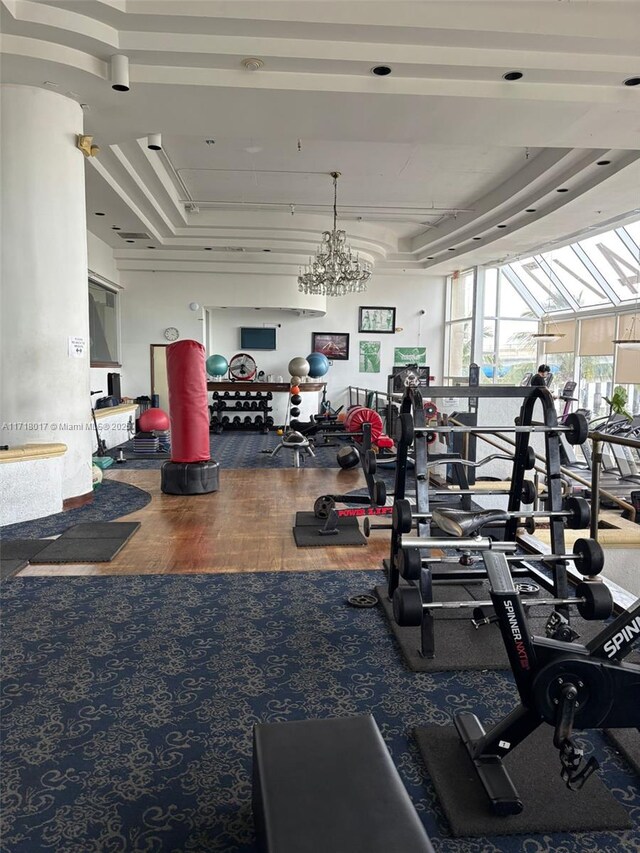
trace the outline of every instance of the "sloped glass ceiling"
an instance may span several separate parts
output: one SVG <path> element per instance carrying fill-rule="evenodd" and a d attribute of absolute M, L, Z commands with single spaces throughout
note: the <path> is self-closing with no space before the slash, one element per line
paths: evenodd
<path fill-rule="evenodd" d="M 575 243 L 512 262 L 500 268 L 504 275 L 537 316 L 566 312 L 574 312 L 607 306 L 622 306 L 640 300 L 640 220 L 620 228 L 585 238 Z"/>

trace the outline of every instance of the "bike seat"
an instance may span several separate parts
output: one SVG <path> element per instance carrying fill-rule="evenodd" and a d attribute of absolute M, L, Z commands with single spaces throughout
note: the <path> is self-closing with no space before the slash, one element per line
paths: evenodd
<path fill-rule="evenodd" d="M 474 533 L 486 524 L 492 522 L 501 522 L 509 520 L 510 516 L 508 512 L 503 510 L 490 510 L 468 511 L 451 508 L 435 508 L 432 513 L 432 522 L 444 532 L 455 537 L 465 537 Z"/>

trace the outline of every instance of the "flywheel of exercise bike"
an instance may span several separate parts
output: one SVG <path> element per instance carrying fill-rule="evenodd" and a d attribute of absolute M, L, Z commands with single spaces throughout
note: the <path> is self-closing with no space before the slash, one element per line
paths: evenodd
<path fill-rule="evenodd" d="M 229 374 L 232 379 L 243 381 L 250 381 L 255 377 L 257 368 L 256 363 L 251 355 L 244 353 L 238 353 L 231 358 L 229 362 Z"/>

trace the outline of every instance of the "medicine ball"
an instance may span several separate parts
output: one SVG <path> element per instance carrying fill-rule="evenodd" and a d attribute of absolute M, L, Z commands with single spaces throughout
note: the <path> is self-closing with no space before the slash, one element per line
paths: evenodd
<path fill-rule="evenodd" d="M 291 397 L 291 403 L 296 406 L 300 405 L 302 401 L 302 398 L 300 394 L 294 393 Z"/>
<path fill-rule="evenodd" d="M 170 429 L 170 420 L 168 414 L 159 408 L 150 408 L 141 414 L 138 421 L 140 431 L 145 432 L 161 431 L 164 432 Z"/>
<path fill-rule="evenodd" d="M 337 462 L 342 469 L 350 469 L 356 467 L 360 462 L 360 456 L 358 450 L 354 446 L 348 445 L 340 449 L 337 454 Z"/>
<path fill-rule="evenodd" d="M 300 409 L 296 407 L 292 407 L 290 411 L 291 417 L 294 418 L 298 418 L 300 414 Z"/>

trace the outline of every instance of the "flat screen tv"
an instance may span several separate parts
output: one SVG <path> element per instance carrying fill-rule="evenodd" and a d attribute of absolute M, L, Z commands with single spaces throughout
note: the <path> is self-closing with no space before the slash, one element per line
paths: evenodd
<path fill-rule="evenodd" d="M 240 331 L 241 335 L 240 345 L 242 350 L 276 350 L 276 329 L 267 327 L 241 327 Z"/>

